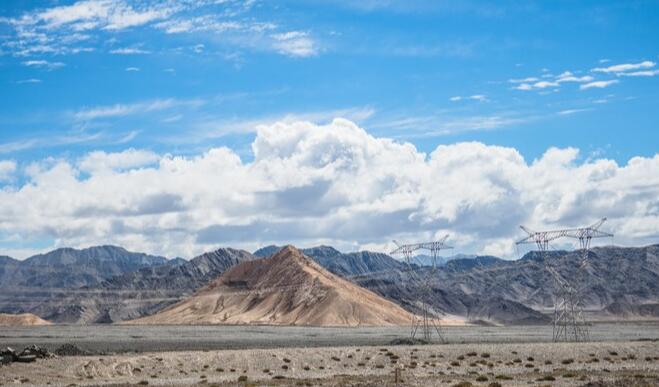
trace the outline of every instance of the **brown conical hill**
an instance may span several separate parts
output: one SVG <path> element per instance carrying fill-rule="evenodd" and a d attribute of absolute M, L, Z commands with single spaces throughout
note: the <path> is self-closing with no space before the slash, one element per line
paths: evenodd
<path fill-rule="evenodd" d="M 0 313 L 0 326 L 33 326 L 52 325 L 52 323 L 41 318 L 40 317 L 30 313 L 18 314 L 8 314 Z"/>
<path fill-rule="evenodd" d="M 367 290 L 328 272 L 294 247 L 288 246 L 270 258 L 244 262 L 229 270 L 191 297 L 156 314 L 129 322 L 139 324 L 260 324 L 283 325 L 333 326 L 371 326 L 408 325 L 413 317 L 399 306 Z"/>

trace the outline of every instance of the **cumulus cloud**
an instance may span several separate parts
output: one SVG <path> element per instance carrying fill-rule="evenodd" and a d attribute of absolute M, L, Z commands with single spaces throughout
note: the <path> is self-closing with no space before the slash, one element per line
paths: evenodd
<path fill-rule="evenodd" d="M 580 161 L 577 148 L 552 148 L 536 161 L 528 162 L 513 148 L 469 142 L 440 146 L 426 155 L 410 144 L 372 136 L 349 120 L 337 119 L 325 126 L 304 122 L 283 122 L 260 126 L 252 146 L 253 160 L 246 162 L 229 148 L 215 148 L 196 156 L 157 155 L 148 151 L 133 149 L 118 153 L 93 152 L 77 160 L 45 160 L 27 168 L 24 184 L 0 189 L 0 233 L 12 233 L 27 239 L 33 237 L 53 238 L 60 245 L 83 246 L 113 242 L 137 250 L 168 255 L 192 256 L 220 245 L 253 248 L 266 243 L 292 243 L 308 245 L 324 242 L 347 248 L 358 246 L 385 246 L 390 239 L 421 240 L 449 232 L 456 248 L 466 252 L 509 253 L 520 223 L 539 228 L 587 224 L 602 216 L 608 216 L 617 242 L 640 243 L 657 238 L 659 183 L 659 154 L 649 158 L 635 157 L 625 165 L 604 159 Z"/>
<path fill-rule="evenodd" d="M 0 182 L 9 180 L 9 179 L 13 177 L 13 175 L 16 170 L 16 162 L 11 160 L 0 160 Z"/>
<path fill-rule="evenodd" d="M 121 152 L 109 153 L 102 151 L 95 151 L 91 152 L 77 162 L 79 170 L 93 174 L 103 172 L 108 172 L 119 171 L 138 168 L 152 164 L 159 160 L 159 156 L 151 151 L 141 150 L 136 150 L 132 148 Z"/>

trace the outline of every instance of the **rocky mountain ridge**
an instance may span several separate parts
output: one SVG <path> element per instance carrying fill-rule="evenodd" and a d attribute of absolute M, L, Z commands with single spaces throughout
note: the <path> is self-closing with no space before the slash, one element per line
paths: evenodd
<path fill-rule="evenodd" d="M 565 278 L 583 285 L 585 305 L 590 312 L 609 318 L 654 318 L 654 305 L 659 304 L 659 244 L 639 248 L 599 247 L 591 249 L 586 269 L 579 278 L 573 276 L 581 260 L 579 252 L 555 251 L 545 253 L 531 252 L 519 260 L 509 261 L 487 256 L 453 259 L 433 272 L 431 267 L 409 266 L 382 253 L 362 252 L 344 254 L 327 245 L 301 250 L 324 268 L 414 312 L 419 311 L 418 290 L 425 278 L 430 278 L 430 292 L 427 301 L 439 314 L 463 316 L 471 320 L 500 324 L 545 323 L 553 304 L 553 293 L 556 283 L 545 267 L 549 263 Z M 219 249 L 187 261 L 144 267 L 103 280 L 95 284 L 57 291 L 35 288 L 30 292 L 7 292 L 0 294 L 0 312 L 18 313 L 31 312 L 54 322 L 105 323 L 137 318 L 154 313 L 187 297 L 233 266 L 280 250 L 275 245 L 251 254 L 241 250 Z M 19 261 L 4 258 L 0 267 L 0 279 L 7 275 Z"/>

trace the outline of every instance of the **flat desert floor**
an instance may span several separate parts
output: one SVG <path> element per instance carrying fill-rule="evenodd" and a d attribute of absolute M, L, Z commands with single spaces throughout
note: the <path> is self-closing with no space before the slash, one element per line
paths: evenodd
<path fill-rule="evenodd" d="M 67 327 L 1 328 L 0 347 L 10 342 L 25 344 L 46 344 L 50 347 L 64 340 L 97 353 L 91 356 L 56 357 L 27 364 L 15 363 L 0 368 L 0 386 L 24 385 L 79 386 L 109 385 L 113 386 L 134 385 L 167 386 L 178 385 L 263 386 L 395 386 L 398 372 L 400 386 L 519 386 L 523 385 L 552 386 L 652 386 L 659 385 L 659 324 L 608 324 L 592 326 L 592 343 L 550 343 L 551 327 L 478 327 L 446 328 L 445 333 L 450 343 L 441 345 L 399 346 L 387 344 L 394 338 L 407 337 L 410 331 L 404 328 L 366 328 L 350 329 L 275 327 Z M 101 341 L 107 345 L 114 340 L 123 342 L 119 347 L 127 350 L 131 341 L 139 353 L 100 354 L 108 349 L 98 345 Z M 181 349 L 191 336 L 198 350 Z M 202 344 L 203 339 L 210 340 L 209 332 L 218 335 L 206 349 Z M 159 337 L 166 345 L 154 348 Z M 178 340 L 180 348 L 169 347 Z M 220 349 L 221 342 L 233 344 Z M 132 339 L 128 336 L 129 332 L 139 337 Z"/>

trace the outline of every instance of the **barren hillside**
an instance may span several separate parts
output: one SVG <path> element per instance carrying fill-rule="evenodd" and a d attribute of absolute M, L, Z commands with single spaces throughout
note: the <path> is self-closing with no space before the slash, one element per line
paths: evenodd
<path fill-rule="evenodd" d="M 22 314 L 6 314 L 0 313 L 0 326 L 26 326 L 47 325 L 51 325 L 52 323 L 48 321 L 44 320 L 37 316 L 33 314 L 28 313 Z"/>
<path fill-rule="evenodd" d="M 140 324 L 258 324 L 332 326 L 380 326 L 409 324 L 412 316 L 399 306 L 327 271 L 291 245 L 269 258 L 241 263 L 229 270 L 193 296 L 154 315 L 131 321 Z"/>

